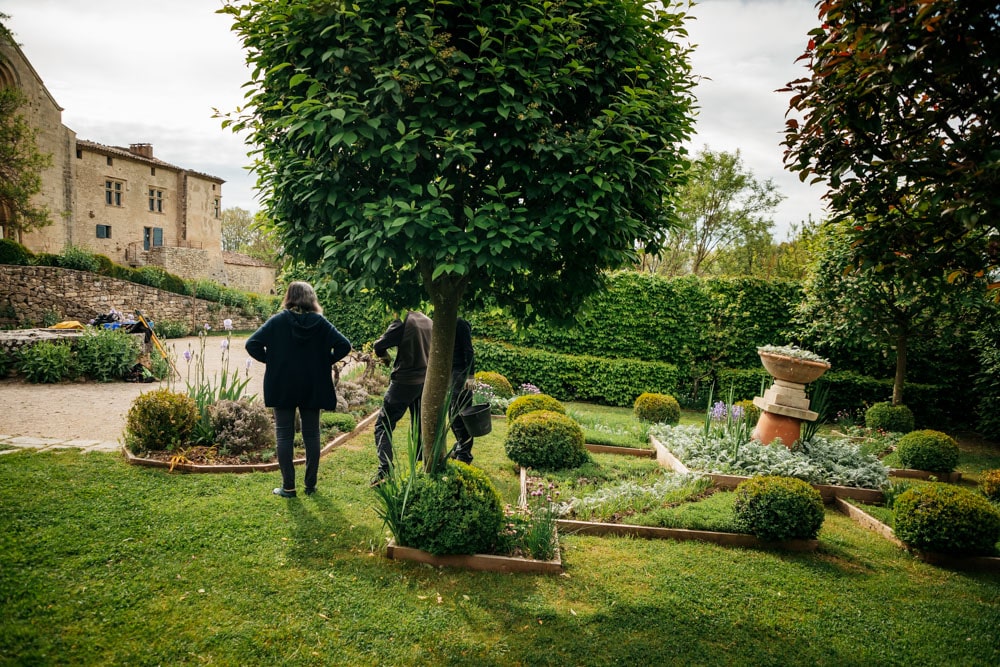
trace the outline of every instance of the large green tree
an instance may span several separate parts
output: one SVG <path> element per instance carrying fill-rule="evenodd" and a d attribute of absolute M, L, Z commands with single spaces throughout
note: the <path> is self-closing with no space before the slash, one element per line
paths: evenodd
<path fill-rule="evenodd" d="M 223 250 L 242 253 L 254 258 L 278 264 L 280 260 L 281 250 L 274 231 L 270 228 L 265 217 L 259 212 L 255 214 L 239 206 L 222 210 L 221 227 L 221 242 Z"/>
<path fill-rule="evenodd" d="M 602 284 L 602 270 L 634 261 L 638 249 L 655 249 L 675 222 L 672 194 L 685 175 L 684 144 L 692 129 L 692 83 L 682 13 L 634 0 L 415 2 L 348 3 L 300 0 L 275 0 L 227 4 L 253 69 L 245 111 L 230 121 L 237 130 L 247 130 L 256 147 L 256 169 L 269 216 L 292 255 L 349 276 L 349 286 L 368 288 L 394 306 L 411 306 L 427 298 L 433 305 L 434 331 L 424 393 L 423 434 L 434 434 L 449 385 L 456 320 L 463 302 L 489 297 L 525 316 L 535 311 L 567 315 Z"/>
<path fill-rule="evenodd" d="M 700 151 L 691 165 L 686 183 L 679 192 L 678 203 L 680 225 L 671 231 L 662 257 L 663 271 L 669 275 L 688 273 L 701 276 L 707 273 L 721 251 L 742 247 L 770 246 L 773 221 L 770 216 L 783 197 L 770 179 L 760 180 L 743 163 L 740 152 L 713 151 L 706 147 Z"/>
<path fill-rule="evenodd" d="M 1000 3 L 991 0 L 825 0 L 817 3 L 820 26 L 812 31 L 804 56 L 810 76 L 789 83 L 791 99 L 786 131 L 786 166 L 803 178 L 827 183 L 831 208 L 838 219 L 856 221 L 849 233 L 855 265 L 880 270 L 888 266 L 896 276 L 937 275 L 994 275 L 1000 260 L 1000 34 Z"/>
<path fill-rule="evenodd" d="M 51 156 L 38 150 L 36 139 L 36 130 L 29 125 L 22 112 L 27 102 L 23 92 L 16 88 L 0 86 L 0 221 L 5 236 L 22 242 L 24 233 L 51 223 L 48 210 L 34 203 L 33 198 L 41 189 L 41 172 L 51 164 Z M 13 44 L 13 36 L 2 22 L 8 16 L 0 12 L 0 39 Z"/>
<path fill-rule="evenodd" d="M 797 314 L 801 330 L 811 346 L 823 352 L 836 352 L 855 359 L 865 358 L 872 350 L 893 359 L 895 368 L 892 401 L 896 405 L 904 402 L 904 390 L 911 350 L 916 341 L 953 336 L 959 331 L 974 329 L 985 302 L 982 280 L 967 284 L 949 283 L 943 274 L 919 277 L 911 274 L 899 275 L 893 265 L 877 271 L 859 269 L 853 265 L 852 224 L 848 222 L 825 224 L 812 245 L 815 254 L 814 265 L 805 284 L 805 297 Z"/>

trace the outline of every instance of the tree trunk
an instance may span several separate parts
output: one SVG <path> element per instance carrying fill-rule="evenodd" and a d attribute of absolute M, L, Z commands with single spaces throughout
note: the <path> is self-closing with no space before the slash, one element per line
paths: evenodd
<path fill-rule="evenodd" d="M 432 471 L 438 462 L 433 458 L 434 444 L 439 438 L 447 442 L 449 427 L 448 416 L 445 407 L 451 385 L 451 371 L 459 307 L 467 281 L 463 279 L 440 278 L 436 280 L 430 280 L 432 268 L 421 265 L 421 272 L 424 284 L 430 296 L 434 308 L 431 346 L 422 397 L 421 416 L 421 442 L 425 470 Z M 441 456 L 449 449 L 444 447 Z"/>
<path fill-rule="evenodd" d="M 903 405 L 903 393 L 907 362 L 908 338 L 906 334 L 899 334 L 896 340 L 896 367 L 893 387 L 892 406 Z"/>

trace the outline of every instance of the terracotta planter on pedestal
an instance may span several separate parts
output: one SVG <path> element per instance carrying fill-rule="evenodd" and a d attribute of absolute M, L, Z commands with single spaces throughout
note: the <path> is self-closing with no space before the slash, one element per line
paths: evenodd
<path fill-rule="evenodd" d="M 791 447 L 801 436 L 801 421 L 814 421 L 820 416 L 809 409 L 809 400 L 805 391 L 806 385 L 816 380 L 831 367 L 829 363 L 809 360 L 763 351 L 757 351 L 765 368 L 776 380 L 762 397 L 754 397 L 753 402 L 762 412 L 753 434 L 754 438 L 767 445 L 779 438 L 784 446 Z"/>

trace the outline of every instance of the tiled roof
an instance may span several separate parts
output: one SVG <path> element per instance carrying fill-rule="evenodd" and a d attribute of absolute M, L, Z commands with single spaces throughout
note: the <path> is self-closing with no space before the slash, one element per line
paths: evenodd
<path fill-rule="evenodd" d="M 217 183 L 226 183 L 223 179 L 207 174 L 179 167 L 155 158 L 145 157 L 134 152 L 125 147 L 104 145 L 99 143 L 81 139 L 77 139 L 77 147 L 82 148 L 108 156 L 125 158 L 154 166 L 183 172 L 187 172 Z"/>

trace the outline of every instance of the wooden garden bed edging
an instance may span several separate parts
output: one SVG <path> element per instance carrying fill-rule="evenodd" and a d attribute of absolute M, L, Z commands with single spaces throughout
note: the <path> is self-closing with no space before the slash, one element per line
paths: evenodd
<path fill-rule="evenodd" d="M 889 471 L 889 477 L 917 479 L 927 480 L 933 477 L 938 481 L 948 483 L 959 483 L 962 478 L 962 473 L 957 471 L 951 472 L 936 472 L 912 469 L 895 469 L 891 468 Z"/>
<path fill-rule="evenodd" d="M 884 496 L 882 490 L 834 485 L 810 484 L 819 491 L 825 503 L 832 503 L 836 497 L 849 498 L 872 504 L 883 502 Z M 656 451 L 657 459 L 662 465 L 679 473 L 686 474 L 693 472 L 678 459 L 661 443 L 654 436 L 649 437 Z M 715 485 L 724 488 L 734 488 L 751 477 L 745 476 L 710 473 L 700 473 L 712 479 Z"/>
<path fill-rule="evenodd" d="M 171 466 L 170 462 L 136 456 L 123 443 L 122 451 L 128 464 L 157 468 L 161 468 L 176 471 L 198 473 L 242 473 L 275 471 L 279 469 L 277 461 L 268 463 L 254 464 L 239 464 L 217 465 L 191 464 L 179 463 Z M 380 411 L 375 411 L 359 422 L 352 432 L 341 434 L 325 445 L 320 452 L 321 457 L 355 437 L 362 430 L 372 424 L 377 418 Z M 293 460 L 295 465 L 302 465 L 306 462 L 304 457 Z"/>
<path fill-rule="evenodd" d="M 559 519 L 556 524 L 564 533 L 584 535 L 605 536 L 633 536 L 651 539 L 669 539 L 681 541 L 701 541 L 714 543 L 722 546 L 756 548 L 772 548 L 802 552 L 816 551 L 818 540 L 790 540 L 775 542 L 764 541 L 751 534 L 641 526 L 626 524 L 616 524 Z"/>
<path fill-rule="evenodd" d="M 584 444 L 588 451 L 595 453 L 615 454 L 645 458 L 656 458 L 657 454 L 655 449 L 650 449 L 614 446 L 609 445 L 589 444 Z"/>
<path fill-rule="evenodd" d="M 980 556 L 961 556 L 924 551 L 911 548 L 896 537 L 892 528 L 883 523 L 860 508 L 839 498 L 835 498 L 835 507 L 863 527 L 879 534 L 894 544 L 909 551 L 922 561 L 929 564 L 958 569 L 996 572 L 1000 572 L 1000 557 Z"/>
<path fill-rule="evenodd" d="M 428 564 L 437 567 L 454 567 L 479 571 L 556 574 L 561 574 L 564 570 L 558 548 L 554 559 L 547 561 L 516 557 L 484 554 L 462 555 L 434 555 L 422 550 L 396 545 L 391 539 L 386 548 L 387 559 L 402 560 Z"/>

